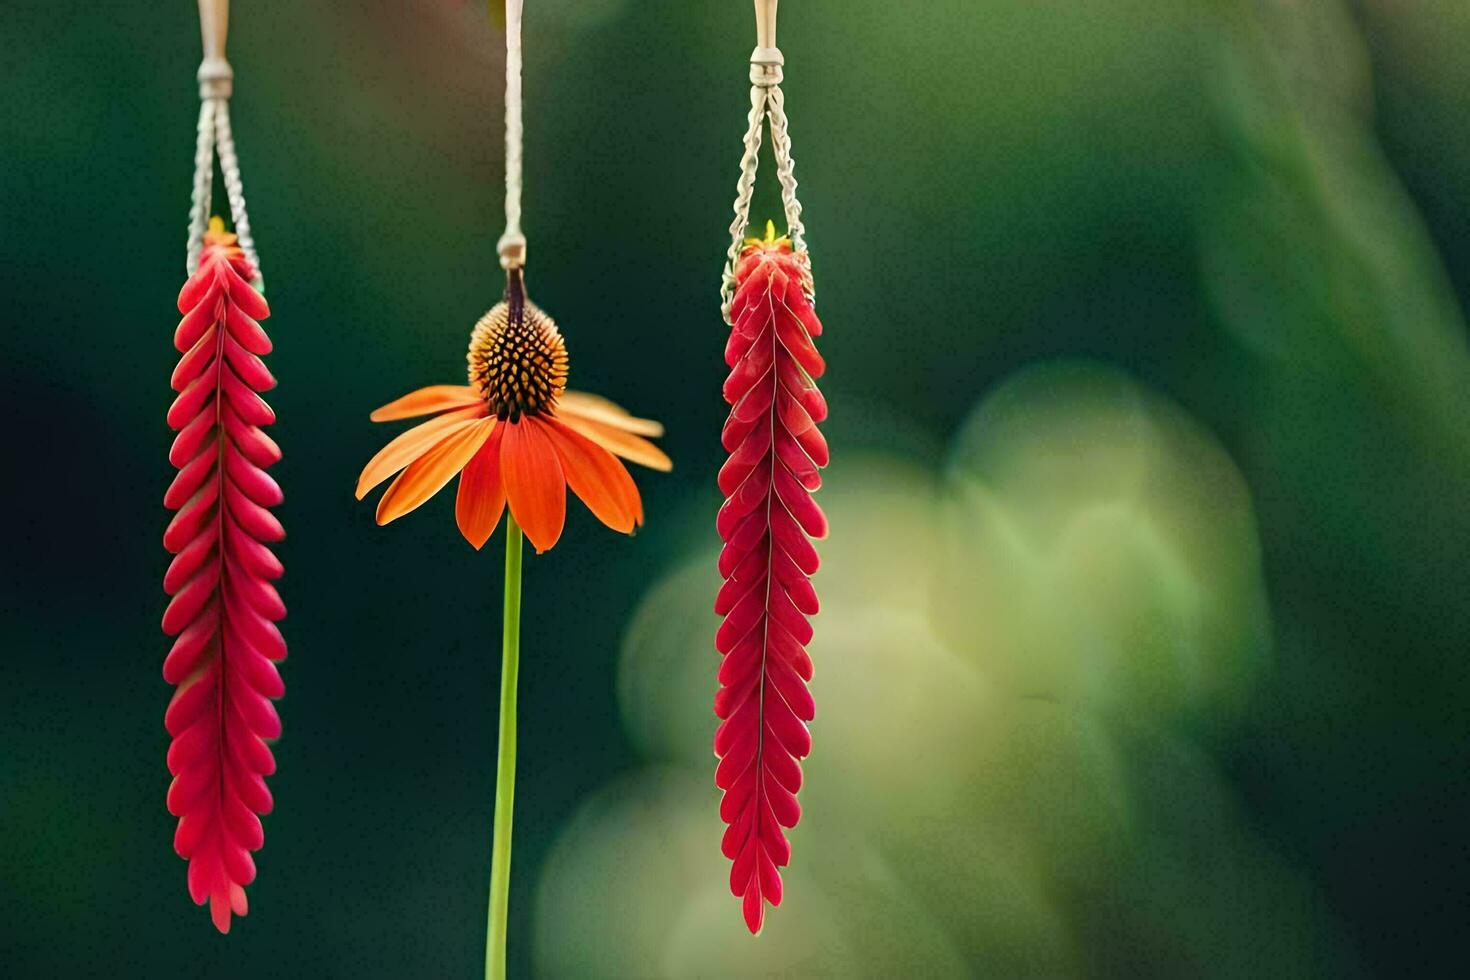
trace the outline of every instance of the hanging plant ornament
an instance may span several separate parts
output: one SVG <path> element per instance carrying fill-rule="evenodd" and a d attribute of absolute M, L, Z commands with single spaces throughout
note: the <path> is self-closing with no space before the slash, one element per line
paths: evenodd
<path fill-rule="evenodd" d="M 816 425 L 827 417 L 827 406 L 814 381 L 826 368 L 812 341 L 823 330 L 814 310 L 814 288 L 801 220 L 781 83 L 783 58 L 775 43 L 776 0 L 756 0 L 758 44 L 751 56 L 751 107 L 722 291 L 722 311 L 731 333 L 724 352 L 729 373 L 722 392 L 731 409 L 722 431 L 722 445 L 730 455 L 718 478 L 725 500 L 716 522 L 724 546 L 718 563 L 724 582 L 716 601 L 716 613 L 724 617 L 714 644 L 722 656 L 715 710 L 721 721 L 714 740 L 717 786 L 724 791 L 719 814 L 727 825 L 721 850 L 732 862 L 730 884 L 752 934 L 762 929 L 766 905 L 779 906 L 784 892 L 779 869 L 790 862 L 791 848 L 785 832 L 799 821 L 800 760 L 810 752 L 814 703 L 808 688 L 813 666 L 805 648 L 814 633 L 808 620 L 819 608 L 810 579 L 820 563 L 810 539 L 825 537 L 828 523 L 811 495 L 822 484 L 818 469 L 828 463 L 828 447 Z M 779 238 L 769 221 L 764 238 L 745 238 L 764 120 L 768 120 L 788 232 Z"/>
<path fill-rule="evenodd" d="M 188 889 L 196 904 L 209 903 L 213 924 L 228 933 L 232 916 L 247 913 L 245 890 L 256 873 L 251 853 L 263 845 L 260 816 L 273 808 L 265 779 L 276 767 L 268 741 L 280 735 L 280 722 L 272 702 L 285 691 L 276 666 L 287 650 L 275 624 L 286 612 L 273 583 L 283 569 L 268 545 L 285 537 L 281 525 L 268 509 L 282 502 L 281 489 L 265 470 L 280 458 L 279 448 L 263 430 L 276 416 L 258 394 L 276 385 L 261 359 L 272 347 L 259 322 L 269 316 L 250 233 L 228 113 L 233 73 L 224 58 L 227 10 L 226 0 L 200 0 L 205 56 L 198 73 L 201 99 L 193 199 L 186 260 L 189 277 L 178 298 L 181 319 L 173 341 L 182 355 L 170 382 L 178 394 L 166 417 L 176 435 L 168 459 L 179 471 L 165 495 L 165 506 L 177 512 L 164 533 L 164 547 L 174 555 L 163 584 L 171 598 L 163 618 L 163 632 L 176 638 L 163 666 L 164 679 L 177 687 L 164 718 L 171 739 L 166 761 L 173 778 L 167 797 L 168 811 L 179 818 L 174 842 L 177 853 L 188 861 Z M 221 218 L 208 217 L 216 149 L 236 231 L 228 233 Z"/>
<path fill-rule="evenodd" d="M 395 437 L 366 464 L 357 483 L 357 498 L 393 477 L 377 506 L 376 521 L 385 525 L 417 509 L 459 475 L 455 512 L 460 534 L 479 550 L 504 519 L 506 536 L 499 733 L 485 965 L 487 979 L 506 976 L 506 946 L 517 734 L 516 693 L 519 668 L 522 534 L 540 554 L 553 548 L 563 532 L 568 489 L 606 526 L 629 535 L 644 521 L 641 497 L 622 460 L 665 471 L 672 467 L 668 457 L 646 438 L 663 435 L 660 423 L 635 417 L 602 397 L 566 390 L 570 364 L 566 344 L 554 320 L 529 299 L 525 285 L 526 240 L 521 228 L 522 149 L 521 46 L 522 0 L 506 0 L 506 228 L 497 245 L 506 277 L 503 298 L 474 325 L 469 341 L 467 385 L 441 384 L 420 388 L 370 413 L 374 422 L 433 416 Z"/>

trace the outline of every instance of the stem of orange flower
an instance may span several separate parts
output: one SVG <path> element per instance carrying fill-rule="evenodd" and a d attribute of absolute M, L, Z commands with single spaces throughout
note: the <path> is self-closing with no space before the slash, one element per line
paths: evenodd
<path fill-rule="evenodd" d="M 506 517 L 506 556 L 505 561 L 501 684 L 498 752 L 485 968 L 486 980 L 503 980 L 506 976 L 506 946 L 511 855 L 512 823 L 516 761 L 516 695 L 518 674 L 521 590 L 522 532 L 507 508 Z"/>

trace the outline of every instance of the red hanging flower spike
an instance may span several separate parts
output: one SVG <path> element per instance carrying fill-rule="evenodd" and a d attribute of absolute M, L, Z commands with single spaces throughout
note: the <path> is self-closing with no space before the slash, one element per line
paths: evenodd
<path fill-rule="evenodd" d="M 822 332 L 812 304 L 812 279 L 805 252 L 798 252 L 768 224 L 766 239 L 748 239 L 736 262 L 724 398 L 732 407 L 722 432 L 723 447 L 731 454 L 718 479 L 726 499 L 716 523 L 724 544 L 719 567 L 725 581 L 716 601 L 716 613 L 725 617 L 715 640 L 722 659 L 715 710 L 722 721 L 715 737 L 716 783 L 724 792 L 720 816 L 728 824 L 721 850 L 732 862 L 731 889 L 742 901 L 745 921 L 752 934 L 761 928 L 766 903 L 780 905 L 783 887 L 778 869 L 789 864 L 790 846 L 783 829 L 795 826 L 801 814 L 796 795 L 803 777 L 798 761 L 809 753 L 811 742 L 806 724 L 815 714 L 808 686 L 813 666 L 804 648 L 813 635 L 807 618 L 818 611 L 818 600 L 809 579 L 820 563 L 809 538 L 825 537 L 828 523 L 810 494 L 821 486 L 818 468 L 828 463 L 828 446 L 815 425 L 827 416 L 826 402 L 814 383 L 826 368 L 811 339 Z"/>
<path fill-rule="evenodd" d="M 267 509 L 283 500 L 278 484 L 264 471 L 281 457 L 277 445 L 260 427 L 274 422 L 274 413 L 258 394 L 276 383 L 260 359 L 273 346 L 257 321 L 270 315 L 265 299 L 249 284 L 255 270 L 219 218 L 211 219 L 198 269 L 181 290 L 175 345 L 183 355 L 171 378 L 178 395 L 167 415 L 168 426 L 177 431 L 169 461 L 180 470 L 165 496 L 165 505 L 177 512 L 164 534 L 164 547 L 175 555 L 163 582 L 171 599 L 163 618 L 164 633 L 177 637 L 163 667 L 165 680 L 177 687 L 164 719 L 172 740 L 166 761 L 173 778 L 167 797 L 168 810 L 179 818 L 174 844 L 178 854 L 189 861 L 188 888 L 197 905 L 209 901 L 212 920 L 220 932 L 228 932 L 231 916 L 248 912 L 244 888 L 256 875 L 251 852 L 263 846 L 263 829 L 257 815 L 269 812 L 273 803 L 264 778 L 275 770 L 267 740 L 280 735 L 280 722 L 272 702 L 285 690 L 275 664 L 287 653 L 276 623 L 286 611 L 272 582 L 283 568 L 266 543 L 283 539 L 283 527 Z"/>

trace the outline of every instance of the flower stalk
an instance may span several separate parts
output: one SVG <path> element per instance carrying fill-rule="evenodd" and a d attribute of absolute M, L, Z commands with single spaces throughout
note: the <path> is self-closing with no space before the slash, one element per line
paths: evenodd
<path fill-rule="evenodd" d="M 389 524 L 423 505 L 459 476 L 454 515 L 462 536 L 477 550 L 485 545 L 504 516 L 507 532 L 504 589 L 501 689 L 491 864 L 486 921 L 485 976 L 489 980 L 505 978 L 517 738 L 516 704 L 519 658 L 522 558 L 524 540 L 542 554 L 554 546 L 563 532 L 568 493 L 582 500 L 595 517 L 610 528 L 631 535 L 644 519 L 641 497 L 622 459 L 667 472 L 671 460 L 647 438 L 664 433 L 659 422 L 635 417 L 606 398 L 565 389 L 569 363 L 565 344 L 554 320 L 528 299 L 524 283 L 525 238 L 521 230 L 521 0 L 505 0 L 507 47 L 506 74 L 506 230 L 496 249 L 508 279 L 503 299 L 475 324 L 467 353 L 468 385 L 435 384 L 417 389 L 370 413 L 375 422 L 434 416 L 399 434 L 371 459 L 358 478 L 357 499 L 392 478 L 377 507 L 377 523 Z"/>
<path fill-rule="evenodd" d="M 504 586 L 502 661 L 498 747 L 485 968 L 486 980 L 503 980 L 506 976 L 506 949 L 516 758 L 516 703 L 518 675 L 521 591 L 522 534 L 512 515 L 507 515 Z"/>

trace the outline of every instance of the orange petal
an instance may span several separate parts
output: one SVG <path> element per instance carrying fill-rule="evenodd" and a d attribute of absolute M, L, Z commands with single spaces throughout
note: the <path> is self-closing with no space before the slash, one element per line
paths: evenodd
<path fill-rule="evenodd" d="M 567 485 L 604 524 L 617 531 L 631 533 L 636 525 L 642 522 L 641 503 L 636 486 L 622 463 L 609 452 L 555 420 L 546 420 L 545 430 L 557 450 Z"/>
<path fill-rule="evenodd" d="M 361 474 L 355 492 L 360 501 L 371 489 L 409 464 L 459 429 L 484 414 L 472 407 L 442 415 L 407 430 L 385 445 L 367 464 Z"/>
<path fill-rule="evenodd" d="M 505 505 L 506 495 L 500 471 L 500 443 L 506 426 L 496 426 L 490 436 L 461 472 L 456 503 L 456 520 L 463 537 L 478 550 L 486 543 L 500 520 Z"/>
<path fill-rule="evenodd" d="M 436 493 L 466 465 L 487 439 L 496 425 L 495 419 L 482 419 L 474 422 L 445 439 L 411 464 L 394 481 L 385 492 L 377 507 L 377 523 L 384 525 L 416 509 Z"/>
<path fill-rule="evenodd" d="M 519 422 L 506 425 L 501 445 L 501 470 L 509 505 L 513 515 L 539 554 L 549 550 L 560 537 L 565 517 L 565 480 L 556 451 L 538 420 L 527 416 Z"/>
<path fill-rule="evenodd" d="M 671 461 L 660 449 L 645 439 L 602 422 L 569 413 L 561 416 L 559 420 L 566 426 L 616 455 L 660 471 L 669 471 L 672 467 Z"/>
<path fill-rule="evenodd" d="M 566 413 L 607 424 L 627 432 L 645 436 L 659 437 L 664 434 L 664 426 L 656 421 L 635 417 L 620 406 L 607 399 L 589 393 L 565 391 L 557 399 L 556 406 L 558 413 Z"/>
<path fill-rule="evenodd" d="M 370 420 L 379 422 L 407 418 L 470 406 L 478 402 L 483 404 L 483 400 L 473 387 L 466 385 L 432 385 L 417 390 L 375 410 L 370 415 Z"/>

